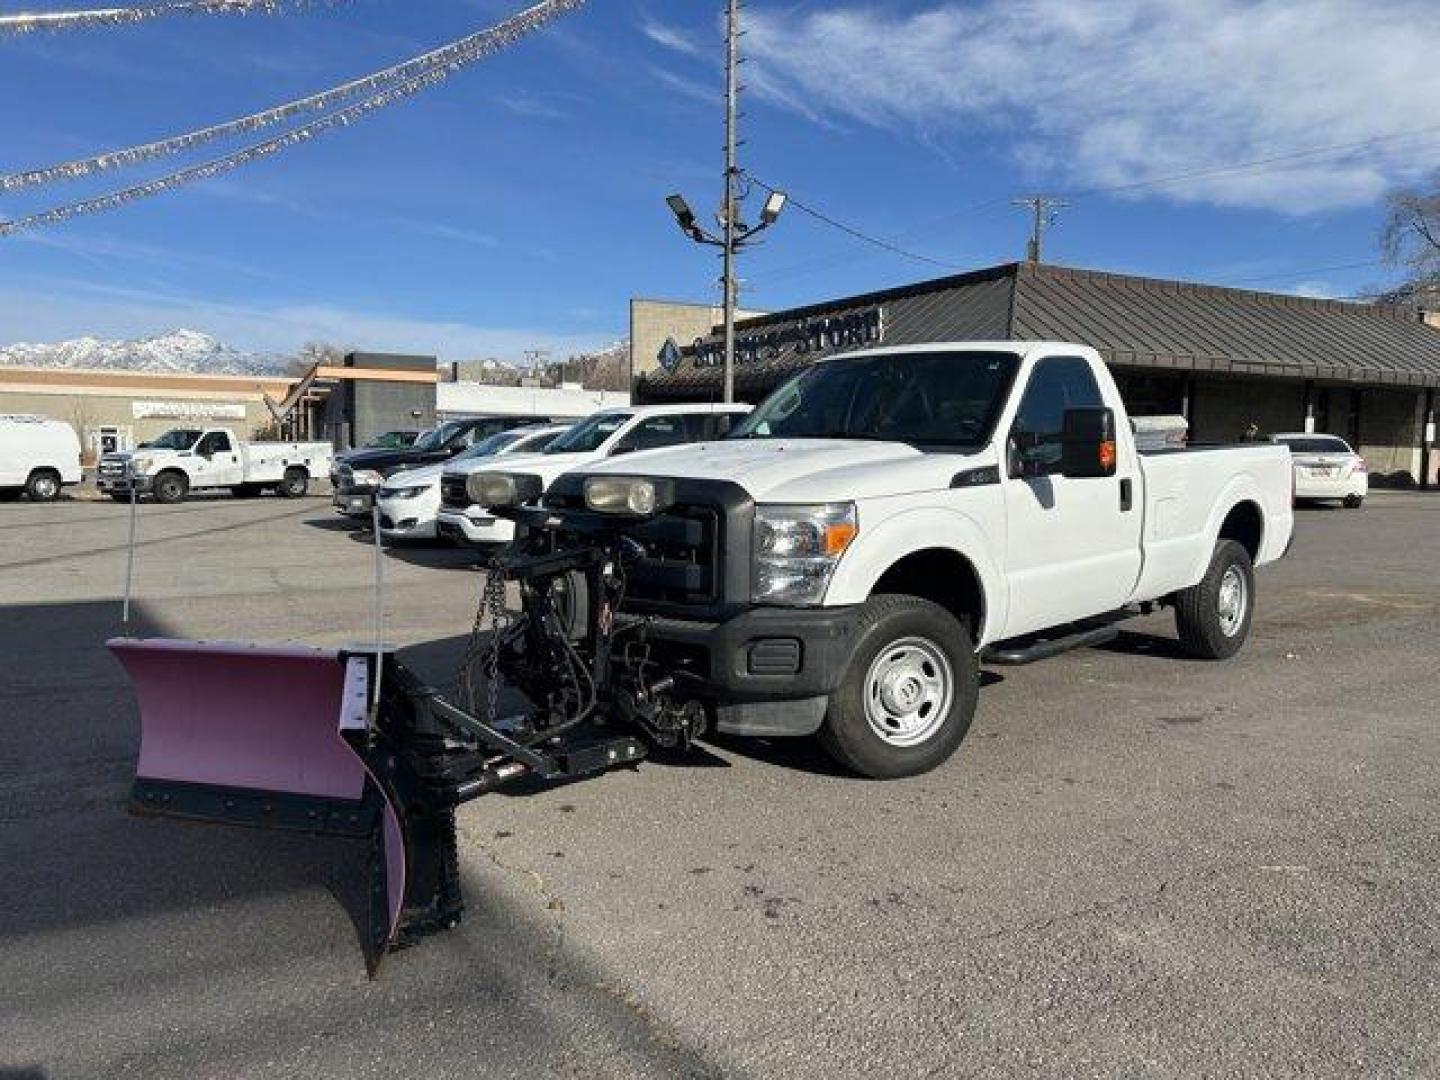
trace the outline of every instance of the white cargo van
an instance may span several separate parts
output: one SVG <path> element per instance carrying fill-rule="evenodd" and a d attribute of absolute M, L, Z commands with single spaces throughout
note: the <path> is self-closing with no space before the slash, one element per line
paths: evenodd
<path fill-rule="evenodd" d="M 72 426 L 62 421 L 34 415 L 0 415 L 0 500 L 7 501 L 18 497 L 23 492 L 35 501 L 50 501 L 58 498 L 64 485 L 79 484 L 83 478 L 80 456 L 80 442 Z"/>

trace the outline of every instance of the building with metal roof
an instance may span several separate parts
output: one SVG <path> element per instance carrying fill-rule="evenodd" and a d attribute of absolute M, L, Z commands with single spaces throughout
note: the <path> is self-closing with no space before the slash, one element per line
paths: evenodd
<path fill-rule="evenodd" d="M 857 348 L 953 340 L 1066 340 L 1092 345 L 1105 357 L 1133 411 L 1184 413 L 1196 442 L 1241 438 L 1252 426 L 1264 432 L 1310 430 L 1337 433 L 1362 449 L 1377 476 L 1401 482 L 1435 478 L 1427 436 L 1433 441 L 1435 389 L 1440 387 L 1440 329 L 1427 323 L 1413 307 L 1334 301 L 1031 263 L 1013 263 L 760 316 L 737 323 L 736 395 L 756 401 L 787 376 L 818 359 Z M 721 391 L 723 351 L 719 333 L 713 326 L 710 333 L 674 343 L 655 361 L 637 357 L 637 394 L 641 400 L 714 399 Z"/>

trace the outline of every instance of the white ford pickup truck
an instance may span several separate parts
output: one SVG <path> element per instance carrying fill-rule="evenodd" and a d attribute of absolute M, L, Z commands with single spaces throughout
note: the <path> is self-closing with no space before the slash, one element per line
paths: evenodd
<path fill-rule="evenodd" d="M 321 442 L 241 442 L 230 430 L 178 428 L 167 432 L 132 452 L 105 454 L 96 468 L 99 489 L 120 501 L 130 500 L 132 486 L 138 494 L 148 493 L 161 503 L 181 502 L 190 491 L 228 487 L 236 496 L 251 496 L 270 489 L 290 499 L 306 495 L 311 478 L 328 475 L 332 456 L 331 444 Z"/>
<path fill-rule="evenodd" d="M 724 440 L 596 462 L 556 479 L 542 500 L 548 528 L 622 518 L 627 549 L 620 611 L 646 616 L 647 662 L 671 691 L 709 707 L 721 732 L 768 737 L 817 734 L 838 761 L 865 776 L 890 777 L 921 773 L 944 761 L 964 739 L 977 704 L 980 663 L 1024 663 L 1115 637 L 1118 620 L 1162 605 L 1174 608 L 1182 645 L 1195 656 L 1220 660 L 1237 652 L 1249 633 L 1256 595 L 1253 569 L 1285 554 L 1293 528 L 1290 459 L 1285 447 L 1262 444 L 1139 452 L 1117 388 L 1096 350 L 1074 343 L 1000 341 L 927 345 L 857 352 L 816 363 L 779 388 Z M 511 491 L 538 495 L 544 486 L 518 469 Z M 488 483 L 503 506 L 505 483 Z"/>

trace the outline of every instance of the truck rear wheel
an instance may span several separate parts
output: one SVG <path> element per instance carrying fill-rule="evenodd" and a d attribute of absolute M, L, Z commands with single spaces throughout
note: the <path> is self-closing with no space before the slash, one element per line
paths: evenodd
<path fill-rule="evenodd" d="M 1195 585 L 1177 594 L 1175 604 L 1177 629 L 1183 646 L 1193 656 L 1203 659 L 1226 659 L 1238 652 L 1248 636 L 1254 605 L 1255 585 L 1250 555 L 1243 546 L 1232 540 L 1221 540 L 1217 544 L 1204 577 Z"/>
<path fill-rule="evenodd" d="M 276 491 L 284 498 L 299 498 L 307 494 L 309 479 L 307 472 L 303 469 L 295 467 L 286 470 Z"/>
<path fill-rule="evenodd" d="M 182 502 L 188 492 L 188 480 L 183 474 L 175 471 L 167 471 L 157 476 L 152 485 L 152 491 L 157 501 L 166 504 L 172 504 Z"/>
<path fill-rule="evenodd" d="M 874 596 L 863 606 L 856 629 L 856 645 L 840 687 L 831 697 L 820 739 L 827 752 L 844 766 L 866 777 L 885 779 L 921 774 L 938 766 L 952 754 L 967 734 L 978 699 L 979 667 L 968 631 L 950 612 L 935 603 L 914 596 L 893 594 Z"/>

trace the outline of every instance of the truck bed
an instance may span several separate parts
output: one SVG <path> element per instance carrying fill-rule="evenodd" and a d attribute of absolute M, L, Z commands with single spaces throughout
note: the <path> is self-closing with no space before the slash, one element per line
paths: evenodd
<path fill-rule="evenodd" d="M 1139 454 L 1144 489 L 1142 541 L 1143 561 L 1133 600 L 1155 599 L 1195 583 L 1203 574 L 1211 552 L 1204 538 L 1215 534 L 1221 522 L 1211 519 L 1229 511 L 1237 502 L 1252 501 L 1259 509 L 1254 561 L 1257 566 L 1278 559 L 1288 545 L 1293 524 L 1289 451 L 1260 442 L 1157 450 Z"/>

